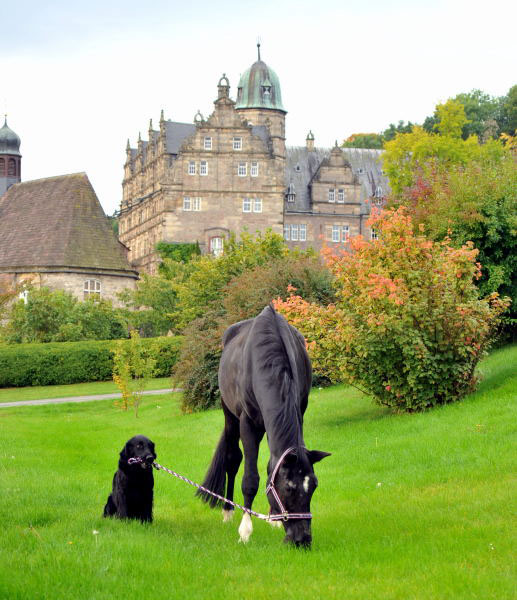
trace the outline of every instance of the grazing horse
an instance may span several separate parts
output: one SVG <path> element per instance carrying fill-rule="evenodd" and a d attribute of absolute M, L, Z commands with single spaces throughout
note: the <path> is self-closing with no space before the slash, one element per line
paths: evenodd
<path fill-rule="evenodd" d="M 242 487 L 245 507 L 250 509 L 259 487 L 259 477 L 257 462 L 260 442 L 266 432 L 270 453 L 268 468 L 268 498 L 272 514 L 284 514 L 285 541 L 297 546 L 310 547 L 312 539 L 311 530 L 310 500 L 318 483 L 312 465 L 330 455 L 326 452 L 306 450 L 303 437 L 303 415 L 307 406 L 312 377 L 312 371 L 303 336 L 269 305 L 255 318 L 239 322 L 229 327 L 223 335 L 223 350 L 219 371 L 219 384 L 225 421 L 224 429 L 202 486 L 222 495 L 226 492 L 226 499 L 233 500 L 235 478 L 242 459 L 239 443 L 240 438 L 244 451 L 245 466 Z M 250 514 L 244 513 L 239 528 L 240 541 L 248 542 L 253 529 Z M 233 506 L 225 502 L 223 509 L 224 522 L 233 517 Z M 218 500 L 202 492 L 197 493 L 213 507 L 221 504 Z"/>

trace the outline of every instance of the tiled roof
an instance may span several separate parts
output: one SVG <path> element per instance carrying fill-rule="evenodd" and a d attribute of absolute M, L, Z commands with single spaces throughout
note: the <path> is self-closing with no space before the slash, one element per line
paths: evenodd
<path fill-rule="evenodd" d="M 29 268 L 35 270 L 59 267 L 124 272 L 119 274 L 137 277 L 127 261 L 124 246 L 117 240 L 86 173 L 78 173 L 25 182 L 14 185 L 0 199 L 0 270 Z"/>

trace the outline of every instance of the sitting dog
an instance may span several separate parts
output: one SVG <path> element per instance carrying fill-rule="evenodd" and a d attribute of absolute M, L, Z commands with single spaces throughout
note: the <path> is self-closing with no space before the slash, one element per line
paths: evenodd
<path fill-rule="evenodd" d="M 113 478 L 113 486 L 104 509 L 103 517 L 114 516 L 119 518 L 138 519 L 143 522 L 152 522 L 153 491 L 154 481 L 152 464 L 156 458 L 155 445 L 151 440 L 142 435 L 138 435 L 128 440 L 121 452 L 117 470 Z M 131 458 L 137 458 L 142 461 L 131 464 L 127 462 Z"/>

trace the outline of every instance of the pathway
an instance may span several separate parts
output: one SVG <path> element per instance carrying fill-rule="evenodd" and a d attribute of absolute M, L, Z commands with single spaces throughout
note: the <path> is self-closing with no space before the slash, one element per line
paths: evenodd
<path fill-rule="evenodd" d="M 13 402 L 6 402 L 0 403 L 0 408 L 23 406 L 30 406 L 50 404 L 73 403 L 77 403 L 109 399 L 114 399 L 122 397 L 120 393 L 109 393 L 111 394 L 88 395 L 71 397 L 47 399 L 30 400 Z M 158 395 L 173 392 L 179 392 L 183 390 L 180 388 L 169 388 L 165 389 L 144 391 L 143 395 Z"/>

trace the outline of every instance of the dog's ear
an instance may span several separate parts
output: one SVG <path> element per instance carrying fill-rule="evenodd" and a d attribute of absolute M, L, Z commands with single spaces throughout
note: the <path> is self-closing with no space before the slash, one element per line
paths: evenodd
<path fill-rule="evenodd" d="M 127 443 L 126 443 L 120 453 L 120 458 L 121 462 L 127 463 L 128 457 L 129 459 L 128 452 Z"/>

